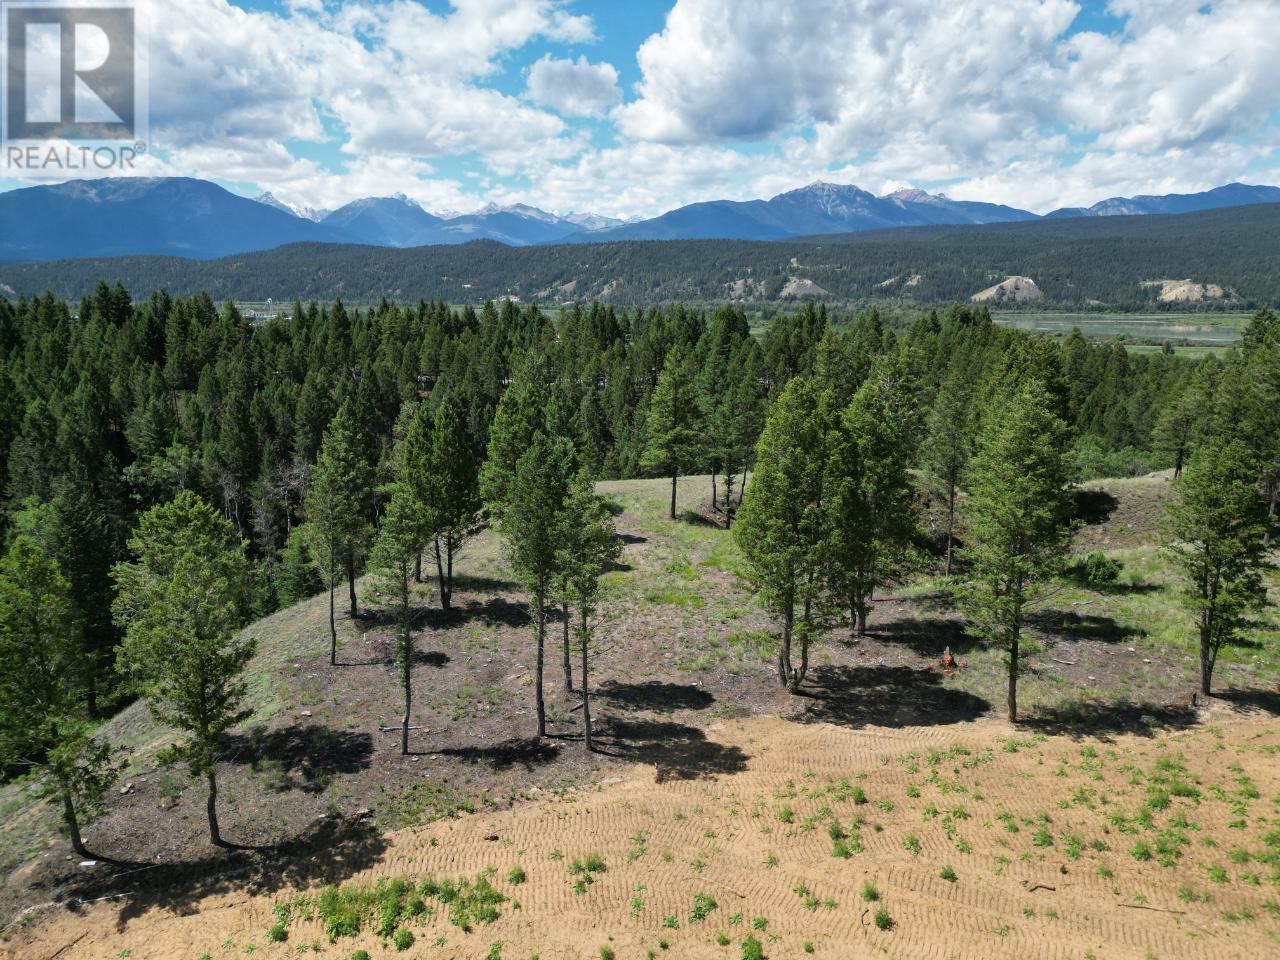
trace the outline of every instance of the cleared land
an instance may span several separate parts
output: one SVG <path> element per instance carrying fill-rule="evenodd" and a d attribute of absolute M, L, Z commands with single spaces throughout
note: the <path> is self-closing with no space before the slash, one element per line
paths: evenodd
<path fill-rule="evenodd" d="M 805 939 L 827 957 L 886 951 L 895 956 L 1260 956 L 1276 946 L 1279 889 L 1280 630 L 1273 615 L 1255 647 L 1229 651 L 1215 682 L 1227 695 L 1206 715 L 1188 706 L 1195 664 L 1191 635 L 1153 537 L 1169 482 L 1161 477 L 1089 485 L 1081 499 L 1080 551 L 1101 549 L 1125 564 L 1119 583 L 1100 591 L 1065 582 L 1036 615 L 1039 650 L 1021 689 L 1030 720 L 1015 730 L 992 717 L 1004 683 L 999 652 L 975 647 L 927 580 L 878 600 L 869 639 L 853 644 L 841 628 L 819 648 L 806 694 L 792 699 L 777 689 L 770 663 L 771 624 L 733 577 L 739 558 L 730 536 L 702 518 L 708 478 L 682 483 L 683 522 L 664 520 L 664 481 L 605 483 L 626 546 L 621 567 L 610 575 L 593 704 L 605 752 L 587 757 L 577 739 L 576 695 L 564 693 L 553 646 L 549 676 L 554 739 L 532 739 L 530 631 L 523 592 L 508 579 L 497 539 L 486 535 L 466 548 L 459 611 L 449 618 L 423 609 L 411 758 L 396 752 L 397 684 L 386 658 L 390 627 L 377 615 L 342 623 L 341 666 L 327 666 L 327 603 L 319 597 L 252 626 L 262 648 L 252 670 L 255 719 L 230 742 L 221 770 L 225 835 L 260 850 L 214 852 L 204 841 L 203 796 L 180 772 L 156 769 L 155 753 L 172 738 L 136 704 L 105 725 L 103 735 L 128 748 L 131 766 L 104 819 L 85 831 L 91 848 L 131 864 L 81 869 L 53 833 L 54 811 L 31 803 L 21 783 L 0 789 L 0 852 L 5 857 L 4 917 L 34 904 L 129 894 L 75 911 L 49 906 L 10 926 L 0 956 L 229 958 L 242 955 L 348 957 L 357 948 L 392 957 L 367 917 L 359 935 L 329 943 L 313 899 L 326 882 L 357 892 L 382 877 L 474 879 L 493 867 L 499 918 L 464 935 L 435 894 L 422 897 L 435 913 L 405 922 L 417 940 L 408 956 L 483 957 L 501 939 L 503 958 L 593 956 L 606 944 L 622 958 L 644 956 L 665 937 L 671 957 L 735 956 L 753 932 L 770 957 L 799 956 Z M 570 864 L 595 852 L 607 865 L 577 894 Z M 282 943 L 268 942 L 275 907 L 296 897 Z M 699 892 L 717 901 L 705 920 L 689 922 Z M 937 666 L 948 645 L 962 665 L 950 674 Z M 882 932 L 873 921 L 882 904 L 893 923 Z M 507 882 L 517 863 L 528 875 L 523 885 Z M 882 900 L 860 898 L 869 878 Z"/>

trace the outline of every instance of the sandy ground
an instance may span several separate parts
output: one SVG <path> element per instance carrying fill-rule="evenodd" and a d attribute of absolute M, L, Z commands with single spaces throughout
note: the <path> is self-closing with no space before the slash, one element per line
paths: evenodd
<path fill-rule="evenodd" d="M 707 734 L 721 771 L 687 779 L 663 778 L 653 766 L 636 765 L 598 786 L 393 835 L 368 863 L 329 865 L 346 885 L 368 885 L 383 877 L 474 877 L 491 867 L 494 885 L 509 897 L 496 921 L 465 932 L 449 924 L 447 908 L 411 925 L 417 943 L 402 954 L 369 931 L 330 943 L 319 920 L 299 909 L 282 944 L 267 941 L 275 905 L 317 886 L 258 893 L 234 880 L 213 896 L 186 899 L 180 890 L 148 891 L 78 909 L 50 908 L 0 946 L 0 958 L 180 960 L 289 957 L 346 958 L 362 947 L 373 956 L 585 960 L 610 946 L 620 960 L 655 956 L 737 959 L 755 918 L 768 920 L 758 936 L 768 957 L 818 957 L 989 958 L 1255 958 L 1280 955 L 1280 721 L 1216 710 L 1191 729 L 1097 739 L 1032 735 L 992 720 L 922 728 L 845 728 L 764 717 L 715 723 Z M 607 867 L 583 893 L 575 892 L 568 863 L 598 853 Z M 859 840 L 861 849 L 844 858 L 833 856 L 832 824 Z M 708 894 L 717 904 L 701 922 L 689 920 L 696 894 Z M 516 864 L 528 874 L 520 886 L 506 880 Z M 893 920 L 884 931 L 873 920 L 882 906 Z M 866 883 L 874 884 L 880 900 L 864 901 Z"/>

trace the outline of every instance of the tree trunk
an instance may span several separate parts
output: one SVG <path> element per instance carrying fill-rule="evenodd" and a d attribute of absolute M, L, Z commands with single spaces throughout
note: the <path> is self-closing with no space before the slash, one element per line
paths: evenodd
<path fill-rule="evenodd" d="M 97 678 L 97 671 L 99 664 L 99 659 L 94 651 L 88 653 L 90 668 L 86 673 L 86 708 L 88 719 L 93 720 L 98 719 Z"/>
<path fill-rule="evenodd" d="M 1017 723 L 1017 686 L 1019 647 L 1019 633 L 1015 631 L 1010 642 L 1010 651 L 1007 702 L 1008 718 L 1011 723 Z"/>
<path fill-rule="evenodd" d="M 1272 488 L 1268 511 L 1268 525 L 1263 539 L 1264 545 L 1271 545 L 1276 524 L 1277 513 L 1280 512 L 1280 482 L 1272 484 Z"/>
<path fill-rule="evenodd" d="M 335 583 L 331 576 L 329 582 L 329 620 L 331 639 L 330 662 L 332 666 L 336 665 L 336 653 L 337 643 L 335 609 Z"/>
<path fill-rule="evenodd" d="M 422 563 L 422 556 L 420 551 L 415 557 L 414 572 L 414 578 L 415 582 L 420 584 L 423 582 Z"/>
<path fill-rule="evenodd" d="M 439 538 L 436 538 L 434 546 L 437 570 L 437 576 L 442 610 L 448 612 L 451 607 L 451 576 L 452 560 L 451 551 L 446 544 L 446 549 L 442 552 Z M 447 576 L 444 559 L 444 553 L 449 553 L 449 572 Z"/>
<path fill-rule="evenodd" d="M 355 564 L 355 555 L 354 550 L 348 550 L 345 560 L 347 577 L 349 590 L 349 606 L 350 618 L 354 620 L 358 617 L 358 611 L 356 589 Z"/>
<path fill-rule="evenodd" d="M 672 477 L 670 503 L 670 519 L 675 520 L 677 517 L 676 510 L 678 474 L 673 472 Z"/>
<path fill-rule="evenodd" d="M 404 695 L 404 709 L 401 734 L 401 755 L 408 755 L 409 749 L 409 732 L 412 696 L 411 691 L 413 652 L 411 637 L 406 637 L 403 641 L 405 648 L 402 669 L 402 680 Z"/>
<path fill-rule="evenodd" d="M 588 752 L 592 752 L 594 748 L 592 738 L 592 732 L 589 700 L 588 663 L 588 650 L 587 615 L 584 608 L 581 612 L 581 678 L 584 738 L 585 747 Z"/>
<path fill-rule="evenodd" d="M 82 841 L 78 819 L 75 809 L 70 790 L 64 787 L 62 793 L 64 811 L 63 812 L 64 821 L 68 831 L 71 846 L 75 854 L 85 859 L 89 859 L 93 857 L 85 848 Z"/>
<path fill-rule="evenodd" d="M 790 682 L 791 668 L 790 653 L 794 615 L 793 605 L 788 604 L 784 612 L 782 637 L 779 654 L 779 679 L 782 686 L 787 687 Z"/>
<path fill-rule="evenodd" d="M 716 468 L 713 466 L 711 474 L 712 498 L 711 506 L 714 513 L 719 509 Z"/>
<path fill-rule="evenodd" d="M 545 609 L 545 587 L 541 584 L 537 587 L 535 596 L 536 616 L 536 646 L 535 697 L 538 727 L 538 738 L 546 737 L 546 718 L 543 685 L 544 678 L 546 614 Z"/>
<path fill-rule="evenodd" d="M 726 531 L 731 528 L 734 511 L 733 498 L 733 475 L 726 472 L 725 483 L 725 504 L 724 508 L 725 524 Z"/>
<path fill-rule="evenodd" d="M 210 838 L 212 843 L 216 846 L 226 846 L 221 836 L 217 812 L 217 791 L 216 770 L 211 766 L 207 773 L 208 792 L 207 803 L 207 810 Z"/>
<path fill-rule="evenodd" d="M 946 535 L 946 555 L 944 573 L 947 577 L 951 576 L 953 560 L 953 538 L 956 498 L 956 484 L 950 484 L 948 495 L 948 515 Z"/>
<path fill-rule="evenodd" d="M 572 681 L 572 673 L 570 641 L 570 610 L 567 601 L 561 603 L 563 622 L 563 648 L 562 652 L 565 694 L 571 694 L 573 690 Z"/>
<path fill-rule="evenodd" d="M 1211 629 L 1209 623 L 1202 621 L 1200 629 L 1200 691 L 1206 697 L 1211 696 L 1211 686 L 1214 661 L 1212 654 Z"/>

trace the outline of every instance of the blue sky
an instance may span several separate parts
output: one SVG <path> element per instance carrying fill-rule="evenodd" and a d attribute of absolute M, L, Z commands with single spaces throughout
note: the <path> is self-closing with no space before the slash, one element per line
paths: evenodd
<path fill-rule="evenodd" d="M 151 28 L 151 151 L 143 173 L 206 177 L 250 196 L 265 190 L 294 205 L 331 208 L 361 196 L 403 192 L 433 210 L 471 210 L 488 203 L 527 202 L 559 213 L 588 210 L 617 217 L 649 216 L 697 199 L 767 197 L 817 179 L 856 184 L 879 193 L 906 186 L 1042 211 L 1118 195 L 1199 190 L 1233 180 L 1277 181 L 1280 27 L 1275 0 L 951 0 L 470 0 L 360 0 L 354 3 L 288 0 L 146 0 Z"/>

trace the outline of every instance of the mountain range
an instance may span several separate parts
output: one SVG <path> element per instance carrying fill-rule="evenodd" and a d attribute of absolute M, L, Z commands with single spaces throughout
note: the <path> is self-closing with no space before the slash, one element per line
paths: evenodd
<path fill-rule="evenodd" d="M 404 195 L 359 199 L 333 211 L 289 206 L 268 193 L 251 200 L 210 182 L 187 178 L 120 178 L 76 181 L 0 192 L 0 261 L 15 262 L 142 255 L 172 255 L 198 260 L 271 249 L 294 242 L 342 243 L 401 248 L 492 240 L 511 247 L 641 240 L 772 240 L 854 233 L 885 228 L 1006 223 L 1096 216 L 1174 214 L 1280 201 L 1280 187 L 1230 184 L 1197 194 L 1108 198 L 1088 208 L 1063 208 L 1042 216 L 1010 206 L 958 200 L 917 190 L 900 190 L 880 197 L 854 186 L 819 182 L 763 200 L 702 202 L 684 206 L 650 219 L 628 222 L 592 214 L 555 215 L 527 205 L 488 206 L 471 214 L 434 215 Z"/>

